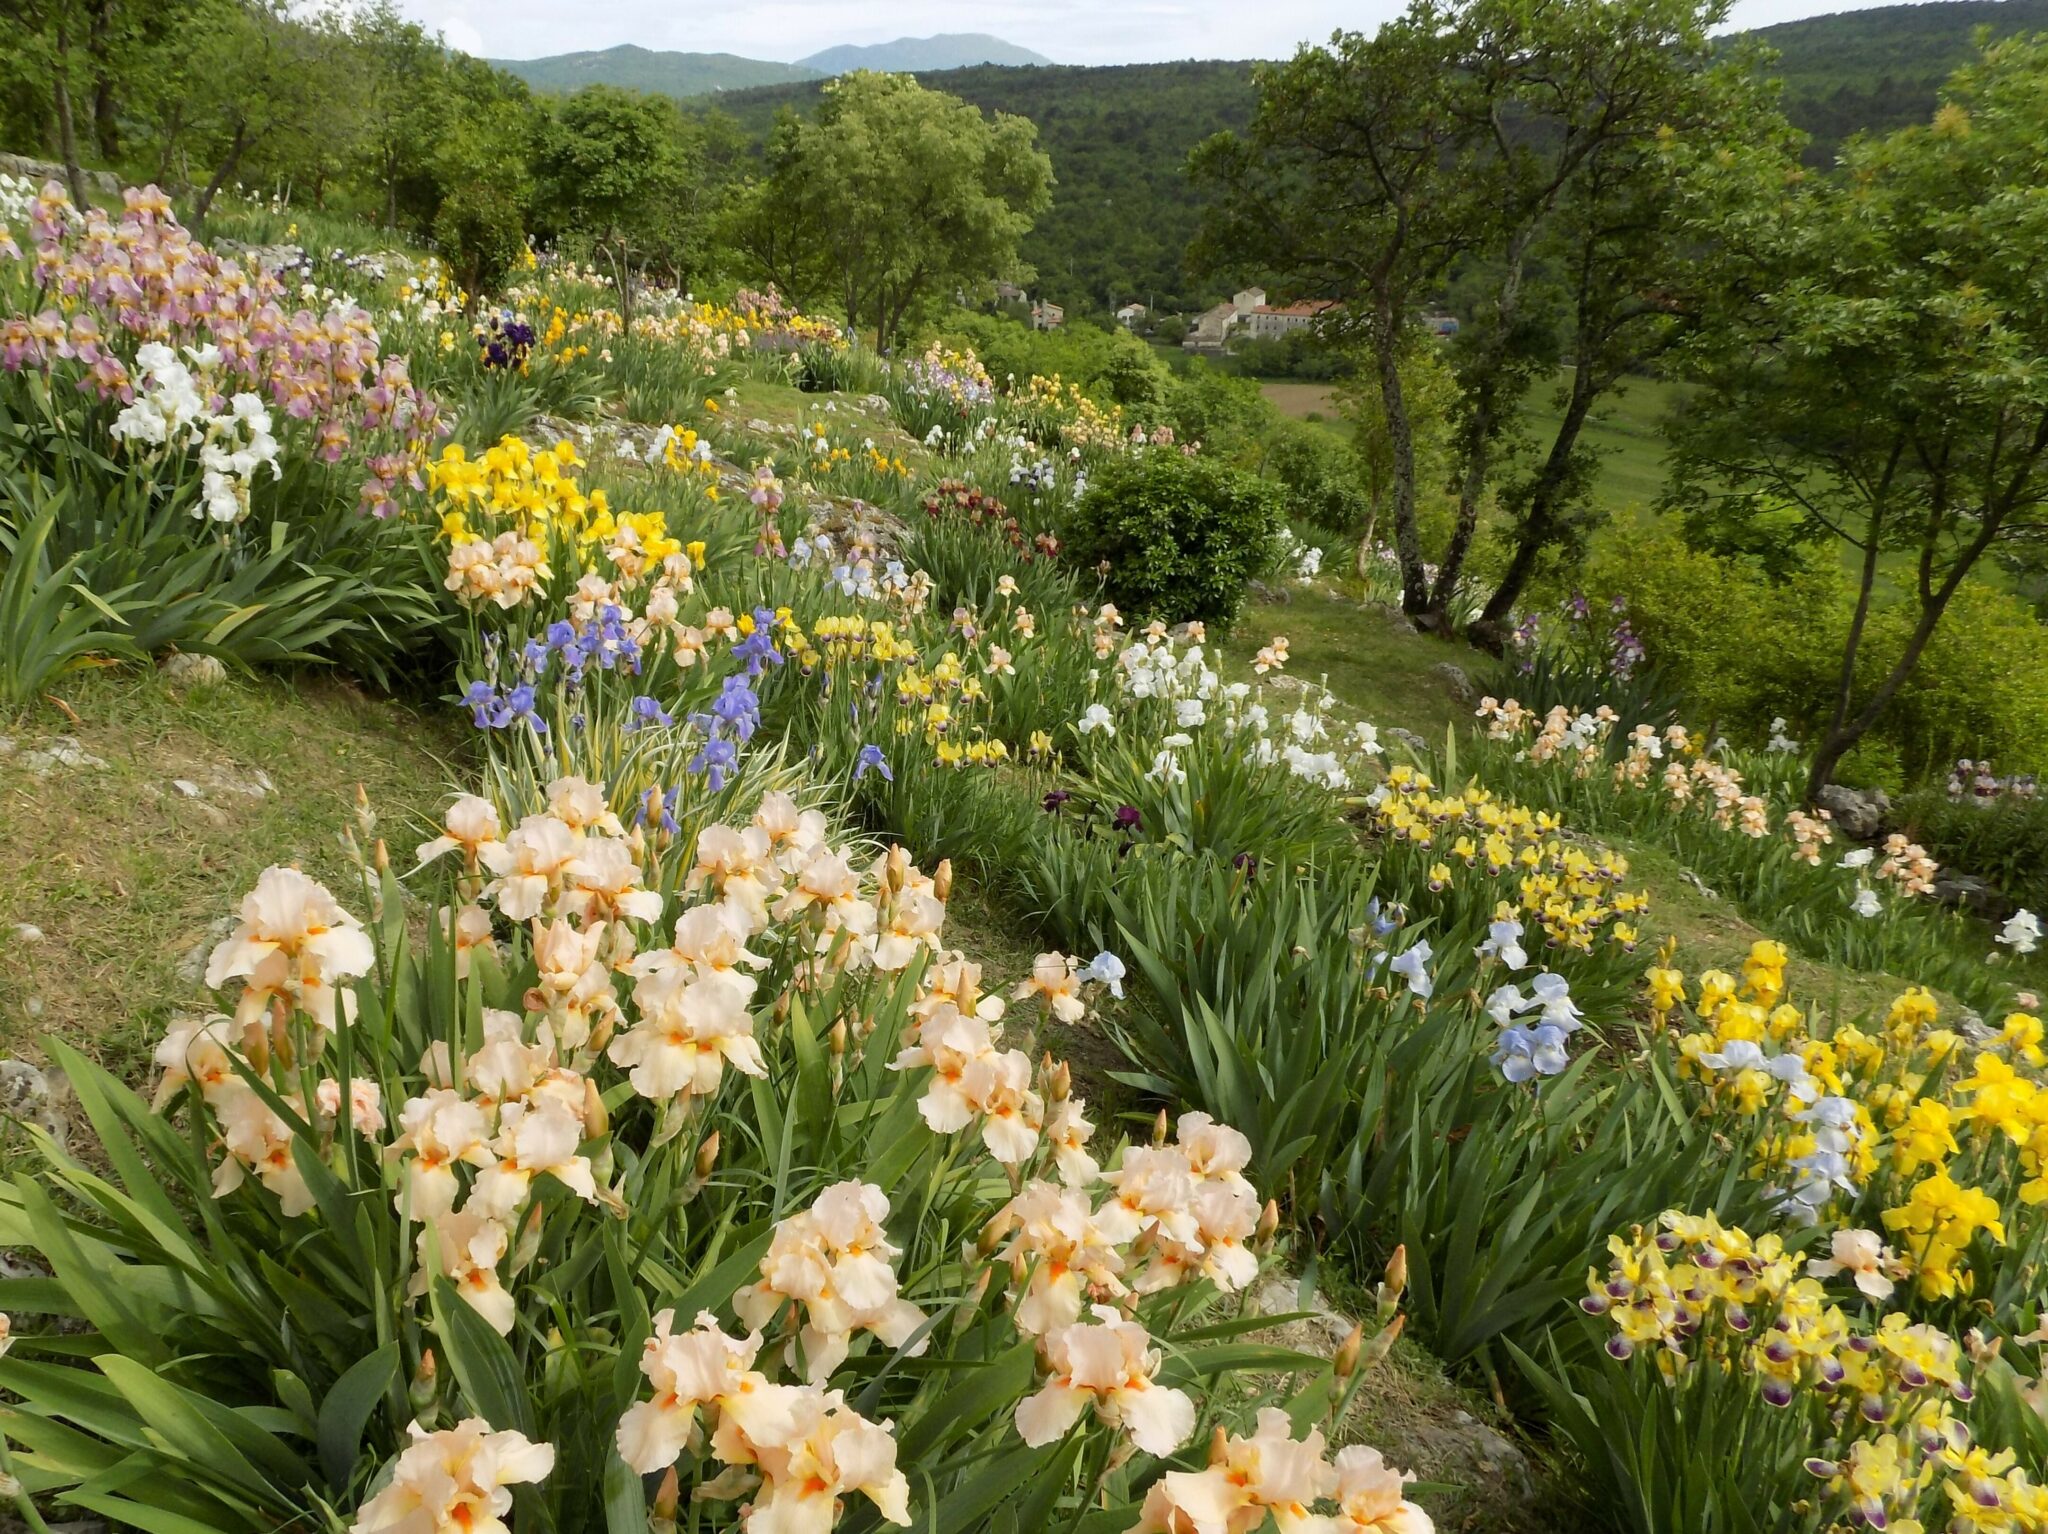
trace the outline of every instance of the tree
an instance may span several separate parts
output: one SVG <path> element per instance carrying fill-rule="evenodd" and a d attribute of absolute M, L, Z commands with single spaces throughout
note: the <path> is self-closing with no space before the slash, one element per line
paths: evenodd
<path fill-rule="evenodd" d="M 784 120 L 771 151 L 771 173 L 759 191 L 751 244 L 758 249 L 768 235 L 760 217 L 780 208 L 788 226 L 775 263 L 797 297 L 817 296 L 807 284 L 818 283 L 842 306 L 849 326 L 872 325 L 885 343 L 921 302 L 960 290 L 980 292 L 996 279 L 1027 280 L 1030 274 L 1017 255 L 1017 244 L 1051 200 L 1052 170 L 1029 120 L 998 113 L 992 120 L 967 103 L 919 85 L 909 77 L 856 72 L 827 85 L 814 120 Z"/>
<path fill-rule="evenodd" d="M 686 122 L 670 99 L 606 86 L 589 86 L 553 106 L 543 129 L 535 165 L 546 231 L 588 239 L 599 256 L 611 264 L 625 314 L 630 318 L 636 275 L 656 266 L 680 286 L 705 264 L 709 215 L 698 206 L 704 190 L 700 129 Z"/>
<path fill-rule="evenodd" d="M 56 131 L 57 148 L 72 199 L 79 208 L 87 204 L 86 184 L 79 154 L 74 87 L 89 21 L 83 0 L 21 0 L 0 13 L 0 42 L 26 66 L 26 74 L 46 81 L 52 121 Z"/>
<path fill-rule="evenodd" d="M 1485 118 L 1466 64 L 1474 49 L 1471 7 L 1418 0 L 1369 39 L 1354 33 L 1335 33 L 1328 47 L 1304 47 L 1286 64 L 1258 69 L 1259 106 L 1247 130 L 1205 141 L 1190 162 L 1196 181 L 1213 189 L 1195 256 L 1203 270 L 1252 269 L 1275 274 L 1295 290 L 1344 303 L 1341 328 L 1363 339 L 1385 427 L 1392 520 L 1402 569 L 1404 610 L 1423 615 L 1433 602 L 1417 525 L 1417 461 L 1402 369 L 1423 300 L 1459 257 L 1482 243 L 1481 210 L 1496 201 L 1480 184 L 1499 173 L 1487 160 L 1479 130 Z"/>
<path fill-rule="evenodd" d="M 1670 123 L 1708 63 L 1707 29 L 1724 16 L 1724 0 L 1422 0 L 1370 40 L 1344 34 L 1261 76 L 1261 107 L 1248 134 L 1204 146 L 1196 171 L 1228 189 L 1215 203 L 1207 234 L 1211 262 L 1247 264 L 1345 304 L 1343 325 L 1361 332 L 1373 361 L 1392 461 L 1394 541 L 1402 564 L 1404 609 L 1419 628 L 1442 630 L 1529 386 L 1556 362 L 1557 328 L 1540 300 L 1539 259 L 1561 212 L 1608 161 L 1642 154 Z M 1431 578 L 1418 533 L 1416 468 L 1399 368 L 1423 296 L 1455 277 L 1475 300 L 1472 318 L 1450 352 L 1459 380 L 1453 522 Z"/>
<path fill-rule="evenodd" d="M 301 20 L 284 0 L 219 0 L 194 7 L 178 109 L 195 125 L 188 138 L 214 170 L 194 198 L 194 218 L 203 221 L 221 190 L 236 178 L 247 160 L 267 151 L 282 165 L 295 153 L 320 157 L 348 145 L 333 76 L 342 44 L 334 18 L 324 13 Z"/>
<path fill-rule="evenodd" d="M 1447 485 L 1452 460 L 1454 415 L 1459 397 L 1457 380 L 1432 337 L 1412 331 L 1397 362 L 1400 400 L 1405 413 L 1408 450 L 1417 484 L 1434 487 Z M 1394 443 L 1385 408 L 1387 396 L 1376 373 L 1361 369 L 1340 383 L 1332 393 L 1340 414 L 1349 426 L 1353 459 L 1360 474 L 1367 512 L 1356 555 L 1356 569 L 1363 575 L 1379 555 L 1380 538 L 1390 517 L 1395 490 Z"/>
<path fill-rule="evenodd" d="M 1838 178 L 1805 177 L 1719 253 L 1715 265 L 1724 321 L 1693 340 L 1684 355 L 1703 390 L 1676 440 L 1674 496 L 1694 523 L 1758 539 L 1841 540 L 1857 553 L 1859 591 L 1842 653 L 1831 714 L 1809 771 L 1813 798 L 1910 677 L 1960 586 L 1994 549 L 2048 539 L 2048 293 L 2039 278 L 2048 250 L 2048 39 L 2018 38 L 1992 45 L 1953 76 L 1931 124 L 1851 142 Z M 1902 588 L 1912 621 L 1897 657 L 1867 677 L 1860 666 L 1875 600 L 1888 577 Z"/>
<path fill-rule="evenodd" d="M 1534 250 L 1561 310 L 1565 376 L 1558 388 L 1559 422 L 1549 441 L 1501 485 L 1501 503 L 1513 519 L 1511 559 L 1470 631 L 1474 640 L 1498 650 L 1520 596 L 1544 552 L 1562 543 L 1576 550 L 1603 510 L 1591 502 L 1596 458 L 1581 437 L 1601 401 L 1685 339 L 1708 313 L 1699 252 L 1778 196 L 1794 164 L 1795 141 L 1750 50 L 1707 49 L 1703 25 L 1719 11 L 1701 11 L 1669 44 L 1645 53 L 1631 101 L 1618 103 L 1603 138 L 1563 190 Z"/>
<path fill-rule="evenodd" d="M 431 171 L 434 149 L 446 129 L 450 112 L 457 99 L 450 87 L 446 57 L 437 39 L 398 14 L 393 0 L 380 0 L 356 16 L 349 31 L 363 74 L 363 126 L 359 157 L 381 195 L 382 221 L 387 228 L 399 224 L 402 203 L 415 216 L 430 214 L 435 197 Z"/>

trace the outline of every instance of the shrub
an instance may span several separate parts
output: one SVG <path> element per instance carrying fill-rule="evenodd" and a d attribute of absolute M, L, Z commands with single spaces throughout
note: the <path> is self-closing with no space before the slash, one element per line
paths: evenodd
<path fill-rule="evenodd" d="M 1263 442 L 1260 469 L 1286 486 L 1292 516 L 1336 532 L 1355 532 L 1363 527 L 1371 511 L 1356 458 L 1332 432 L 1307 422 L 1280 421 Z"/>
<path fill-rule="evenodd" d="M 2048 910 L 2048 797 L 2001 796 L 1993 802 L 1979 802 L 1972 798 L 1953 798 L 1937 787 L 1916 795 L 1905 805 L 1905 817 L 1913 835 L 1941 865 L 1987 878 L 2013 904 L 2037 911 Z"/>
<path fill-rule="evenodd" d="M 1269 565 L 1282 516 L 1282 496 L 1273 483 L 1202 457 L 1155 451 L 1110 465 L 1077 507 L 1070 532 L 1070 554 L 1084 568 L 1107 564 L 1103 587 L 1110 600 L 1131 615 L 1174 622 L 1195 620 L 1227 626 L 1241 607 L 1248 582 Z"/>
<path fill-rule="evenodd" d="M 1688 715 L 1716 732 L 1762 738 L 1780 715 L 1807 739 L 1819 734 L 1831 712 L 1854 595 L 1835 564 L 1817 555 L 1780 582 L 1747 560 L 1693 549 L 1675 532 L 1655 528 L 1620 531 L 1587 567 L 1587 591 L 1600 599 L 1621 595 L 1652 663 L 1673 689 L 1688 699 Z M 1876 725 L 1860 758 L 1843 775 L 1887 787 L 1924 780 L 1958 757 L 1988 755 L 2019 771 L 2048 765 L 2048 720 L 2038 706 L 2041 676 L 2048 673 L 2048 633 L 2021 600 L 1982 583 L 1968 582 L 1958 591 L 1917 666 Z M 1911 608 L 1880 594 L 1869 621 L 1858 687 L 1872 688 L 1899 655 L 1912 622 Z"/>
<path fill-rule="evenodd" d="M 472 295 L 497 289 L 525 251 L 525 234 L 518 204 L 503 191 L 488 183 L 466 182 L 453 186 L 434 222 L 433 236 L 465 291 Z"/>

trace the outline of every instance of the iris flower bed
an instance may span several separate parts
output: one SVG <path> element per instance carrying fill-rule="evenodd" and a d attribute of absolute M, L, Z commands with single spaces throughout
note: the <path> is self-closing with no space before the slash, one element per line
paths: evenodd
<path fill-rule="evenodd" d="M 1897 956 L 1931 870 L 1908 845 L 1848 863 L 1830 825 L 1787 808 L 1778 767 L 1659 726 L 1495 700 L 1440 753 L 1397 749 L 1266 642 L 1248 678 L 1227 676 L 1209 632 L 1120 611 L 1062 558 L 1061 519 L 1111 458 L 1187 450 L 1050 380 L 997 384 L 965 354 L 841 362 L 833 334 L 769 305 L 655 300 L 625 320 L 591 274 L 538 264 L 475 325 L 438 275 L 416 272 L 382 325 L 307 317 L 356 383 L 293 425 L 291 318 L 276 349 L 92 353 L 24 308 L 17 382 L 55 424 L 147 458 L 131 493 L 231 543 L 340 421 L 336 463 L 382 485 L 352 527 L 389 532 L 479 750 L 441 825 L 396 849 L 364 805 L 349 891 L 271 868 L 207 965 L 218 1008 L 169 1027 L 145 1092 L 53 1043 L 92 1131 L 85 1146 L 37 1138 L 0 1192 L 0 1240 L 41 1267 L 0 1281 L 0 1471 L 32 1525 L 49 1506 L 150 1530 L 949 1529 L 1418 1534 L 1428 1494 L 1350 1436 L 1347 1406 L 1403 1328 L 1553 1433 L 1582 1476 L 1591 1518 L 1633 1529 L 2048 1528 L 2039 1486 L 2048 1102 L 2039 1004 L 2001 984 L 1972 1022 L 1905 988 L 1883 1018 L 1831 1018 L 1789 994 L 1784 946 L 1759 942 L 1738 974 L 1686 974 L 1603 828 L 1656 837 L 1751 901 L 1816 912 L 1792 937 L 1870 960 Z M 44 206 L 34 272 L 176 248 L 149 314 L 248 280 L 188 246 L 146 197 L 105 231 Z M 874 377 L 913 453 L 830 407 L 765 440 L 732 419 L 728 387 L 800 372 Z M 1282 1260 L 1306 1289 L 1334 1271 L 1373 1293 L 1356 1333 L 1328 1360 L 1272 1346 L 1250 1292 Z M 1044 943 L 1029 972 L 1000 983 L 947 936 L 956 866 Z M 1123 1119 L 1092 1109 L 1066 1054 L 1077 1028 L 1112 1042 Z M 367 438 L 411 431 L 382 472 Z"/>

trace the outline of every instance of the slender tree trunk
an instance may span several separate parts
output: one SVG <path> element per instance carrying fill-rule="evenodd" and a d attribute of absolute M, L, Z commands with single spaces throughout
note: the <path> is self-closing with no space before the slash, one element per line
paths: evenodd
<path fill-rule="evenodd" d="M 1467 442 L 1465 468 L 1460 480 L 1457 519 L 1430 598 L 1429 628 L 1449 629 L 1447 611 L 1475 534 L 1480 507 L 1490 474 L 1492 442 L 1500 428 L 1502 371 L 1517 318 L 1526 253 L 1537 226 L 1532 221 L 1511 240 L 1506 256 L 1506 269 L 1495 302 L 1495 323 L 1480 362 Z"/>
<path fill-rule="evenodd" d="M 52 100 L 58 137 L 59 152 L 74 205 L 83 211 L 88 202 L 86 181 L 79 161 L 73 104 L 68 81 L 68 25 L 60 21 L 55 38 L 55 56 L 52 74 Z"/>
<path fill-rule="evenodd" d="M 1959 581 L 1953 578 L 1946 582 L 1931 602 L 1923 604 L 1920 617 L 1900 657 L 1860 711 L 1833 727 L 1820 745 L 1809 773 L 1805 796 L 1811 805 L 1845 756 L 1859 743 L 1916 667 Z"/>
<path fill-rule="evenodd" d="M 208 215 L 211 205 L 229 179 L 233 176 L 248 145 L 247 120 L 238 118 L 234 134 L 227 153 L 217 168 L 208 184 L 199 195 L 194 204 L 195 222 L 203 222 Z"/>
<path fill-rule="evenodd" d="M 1429 595 L 1417 526 L 1416 481 L 1412 434 L 1399 367 L 1400 328 L 1391 302 L 1381 301 L 1374 339 L 1383 414 L 1387 427 L 1392 466 L 1396 549 L 1401 567 L 1404 611 L 1412 617 L 1427 610 Z"/>
<path fill-rule="evenodd" d="M 92 115 L 96 146 L 101 158 L 110 162 L 118 158 L 120 147 L 118 117 L 113 76 L 108 60 L 109 33 L 113 8 L 112 0 L 102 0 L 93 10 L 88 30 L 87 49 L 92 67 Z"/>
<path fill-rule="evenodd" d="M 1510 563 L 1471 629 L 1474 640 L 1498 654 L 1505 644 L 1504 627 L 1535 568 L 1538 558 L 1557 533 L 1559 505 L 1575 448 L 1596 397 L 1589 367 L 1580 364 L 1575 373 L 1572 393 L 1523 515 Z"/>

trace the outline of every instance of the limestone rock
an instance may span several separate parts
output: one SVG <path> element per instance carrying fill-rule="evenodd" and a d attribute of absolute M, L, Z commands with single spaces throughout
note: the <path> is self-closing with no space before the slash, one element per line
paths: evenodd
<path fill-rule="evenodd" d="M 219 685 L 226 680 L 226 669 L 221 660 L 213 655 L 187 652 L 174 652 L 165 656 L 159 663 L 159 673 L 166 685 L 176 692 Z"/>
<path fill-rule="evenodd" d="M 1464 668 L 1452 662 L 1438 662 L 1430 668 L 1430 675 L 1441 682 L 1451 697 L 1462 704 L 1474 701 L 1478 695 L 1477 688 Z"/>
<path fill-rule="evenodd" d="M 8 756 L 15 768 L 39 777 L 46 777 L 60 770 L 81 770 L 106 768 L 105 760 L 85 750 L 75 737 L 61 735 L 51 737 L 39 746 L 25 749 L 10 739 L 0 749 L 0 756 Z"/>
<path fill-rule="evenodd" d="M 1890 800 L 1882 789 L 1866 791 L 1831 783 L 1823 787 L 1817 797 L 1818 807 L 1829 812 L 1834 824 L 1846 838 L 1856 841 L 1869 841 L 1881 834 L 1891 810 Z"/>

